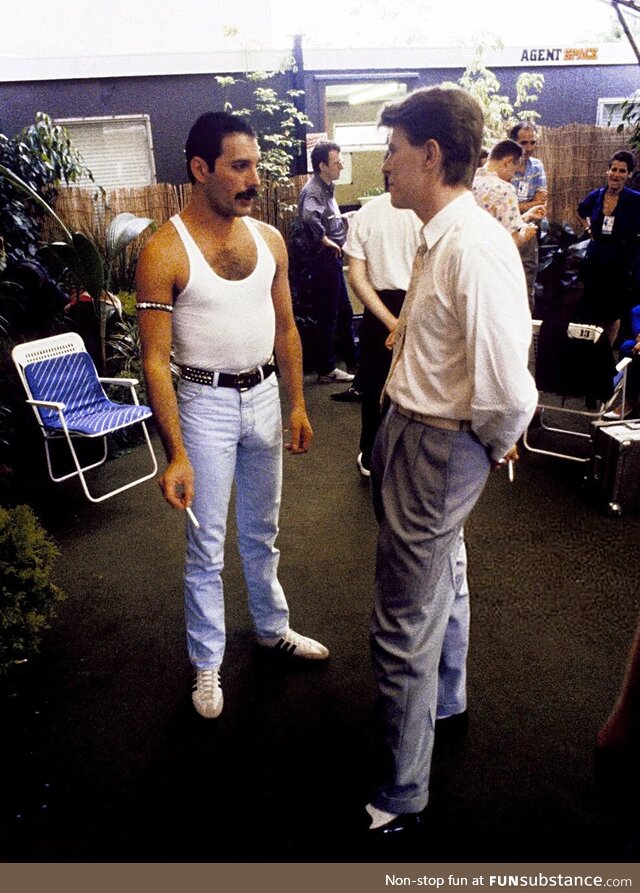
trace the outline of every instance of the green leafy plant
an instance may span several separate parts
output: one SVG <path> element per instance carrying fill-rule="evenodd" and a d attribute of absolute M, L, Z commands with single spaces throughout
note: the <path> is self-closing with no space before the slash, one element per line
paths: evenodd
<path fill-rule="evenodd" d="M 519 74 L 516 83 L 516 95 L 513 103 L 507 95 L 500 93 L 500 83 L 494 73 L 484 65 L 484 54 L 489 47 L 481 43 L 476 48 L 474 56 L 458 83 L 478 101 L 484 113 L 485 120 L 483 138 L 483 144 L 489 148 L 498 141 L 503 139 L 514 124 L 521 120 L 533 123 L 540 117 L 539 112 L 527 107 L 536 102 L 544 86 L 544 76 L 526 72 Z"/>
<path fill-rule="evenodd" d="M 111 220 L 106 229 L 104 248 L 105 278 L 105 287 L 109 292 L 130 291 L 134 288 L 135 269 L 141 245 L 138 239 L 147 228 L 154 232 L 157 228 L 156 224 L 151 218 L 140 217 L 128 212 L 122 212 Z"/>
<path fill-rule="evenodd" d="M 11 260 L 0 276 L 0 469 L 11 470 L 11 477 L 18 467 L 26 469 L 35 454 L 29 435 L 32 412 L 26 404 L 11 356 L 11 350 L 15 344 L 68 330 L 68 321 L 65 314 L 69 296 L 44 265 L 36 259 Z"/>
<path fill-rule="evenodd" d="M 46 247 L 47 260 L 57 259 L 89 293 L 94 300 L 98 301 L 104 287 L 104 266 L 100 254 L 87 236 L 82 232 L 71 233 L 49 204 L 32 186 L 3 164 L 0 164 L 0 183 L 7 181 L 13 189 L 25 194 L 35 207 L 39 209 L 39 216 L 49 215 L 64 235 L 64 241 L 53 242 Z M 36 243 L 34 255 L 40 247 L 41 253 L 43 249 Z"/>
<path fill-rule="evenodd" d="M 49 627 L 65 594 L 51 579 L 58 550 L 30 508 L 23 504 L 11 509 L 0 508 L 0 675 L 6 675 L 15 664 L 28 659 L 39 652 L 43 632 Z"/>
<path fill-rule="evenodd" d="M 293 159 L 301 150 L 304 142 L 296 136 L 298 126 L 311 124 L 310 119 L 296 105 L 296 100 L 305 92 L 301 90 L 290 89 L 281 94 L 272 86 L 256 86 L 251 90 L 252 99 L 250 105 L 235 108 L 233 99 L 242 97 L 243 87 L 245 94 L 247 85 L 262 84 L 270 81 L 287 70 L 287 63 L 278 71 L 261 71 L 247 72 L 245 78 L 236 78 L 229 76 L 217 76 L 216 80 L 223 92 L 223 107 L 225 111 L 249 119 L 257 133 L 262 155 L 259 168 L 263 176 L 279 183 L 288 183 Z"/>
<path fill-rule="evenodd" d="M 136 296 L 134 292 L 120 291 L 115 296 L 119 309 L 119 313 L 113 317 L 108 328 L 106 340 L 107 356 L 107 374 L 111 377 L 134 377 L 139 379 L 139 394 L 145 403 L 144 377 L 142 373 L 141 350 L 136 303 Z"/>
<path fill-rule="evenodd" d="M 616 129 L 618 133 L 622 133 L 628 130 L 628 139 L 630 147 L 636 152 L 640 152 L 640 90 L 637 90 L 634 94 L 622 103 L 622 119 Z"/>
<path fill-rule="evenodd" d="M 33 198 L 33 193 L 50 205 L 54 203 L 60 186 L 78 182 L 83 176 L 93 180 L 91 172 L 85 165 L 79 152 L 73 147 L 65 127 L 53 123 L 49 116 L 41 112 L 36 115 L 35 123 L 23 129 L 21 133 L 12 138 L 0 133 L 0 166 L 10 171 L 21 181 L 31 187 L 32 193 L 27 193 L 7 176 L 0 179 L 0 229 L 3 239 L 3 247 L 0 253 L 0 270 L 8 259 L 20 260 L 34 256 L 42 237 L 42 224 L 47 211 Z"/>
<path fill-rule="evenodd" d="M 271 71 L 246 71 L 244 77 L 216 76 L 216 81 L 222 92 L 223 110 L 248 119 L 257 133 L 261 152 L 259 170 L 262 177 L 269 185 L 289 186 L 292 162 L 305 151 L 305 137 L 301 138 L 302 128 L 313 124 L 303 110 L 299 108 L 297 102 L 305 93 L 300 89 L 280 89 L 280 82 L 289 72 L 297 70 L 295 58 L 290 55 L 283 58 L 279 68 Z M 224 27 L 224 34 L 227 38 L 238 39 L 240 35 L 239 29 L 232 27 Z M 291 210 L 282 204 L 280 210 Z M 250 47 L 242 46 L 245 51 Z"/>
<path fill-rule="evenodd" d="M 136 295 L 135 291 L 123 290 L 119 290 L 117 293 L 117 297 L 121 304 L 123 317 L 128 318 L 135 319 L 137 315 L 137 308 Z"/>
<path fill-rule="evenodd" d="M 92 298 L 95 320 L 98 330 L 99 353 L 93 357 L 102 371 L 106 365 L 106 334 L 107 320 L 113 312 L 113 302 L 108 298 L 110 281 L 115 262 L 131 242 L 154 222 L 149 218 L 140 218 L 127 212 L 117 215 L 107 227 L 104 246 L 99 247 L 83 232 L 71 233 L 53 209 L 33 188 L 5 166 L 0 164 L 0 182 L 5 179 L 29 197 L 34 204 L 51 217 L 64 236 L 63 241 L 55 241 L 40 247 L 39 255 L 54 272 L 61 274 L 65 271 L 73 278 L 79 298 L 81 290 L 85 290 Z M 75 304 L 79 312 L 80 299 Z"/>

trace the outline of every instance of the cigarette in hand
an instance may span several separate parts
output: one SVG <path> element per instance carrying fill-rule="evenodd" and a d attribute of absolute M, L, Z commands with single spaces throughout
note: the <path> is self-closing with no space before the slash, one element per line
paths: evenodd
<path fill-rule="evenodd" d="M 509 459 L 508 464 L 508 474 L 509 480 L 512 484 L 514 480 L 514 461 Z"/>
<path fill-rule="evenodd" d="M 187 506 L 185 510 L 189 518 L 193 524 L 196 528 L 200 528 L 200 525 L 195 515 L 191 509 L 191 508 Z"/>

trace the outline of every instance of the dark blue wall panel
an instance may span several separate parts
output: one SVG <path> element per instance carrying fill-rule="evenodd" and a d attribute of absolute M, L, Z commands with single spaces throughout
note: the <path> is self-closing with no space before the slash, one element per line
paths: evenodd
<path fill-rule="evenodd" d="M 43 111 L 54 117 L 90 117 L 145 113 L 150 115 L 158 181 L 178 183 L 186 180 L 182 150 L 190 125 L 202 112 L 222 107 L 223 96 L 213 74 L 8 83 L 0 83 L 0 131 L 11 136 L 33 121 L 37 111 Z M 538 70 L 545 75 L 545 86 L 536 107 L 541 115 L 541 123 L 553 127 L 574 122 L 595 124 L 598 97 L 629 95 L 640 86 L 640 69 L 637 64 L 616 66 L 550 67 Z M 314 123 L 314 130 L 324 130 L 324 85 L 331 82 L 331 75 L 325 72 L 319 81 L 312 72 L 305 72 L 306 111 Z M 428 85 L 457 80 L 462 74 L 462 69 L 421 69 L 417 80 L 411 80 L 411 86 Z M 500 68 L 495 70 L 503 91 L 513 100 L 515 80 L 522 69 Z M 353 72 L 353 82 L 366 78 L 366 72 Z M 290 86 L 284 75 L 280 81 L 281 86 Z M 344 81 L 344 71 L 334 82 Z"/>
<path fill-rule="evenodd" d="M 553 128 L 571 123 L 595 124 L 598 98 L 628 96 L 640 87 L 640 66 L 634 64 L 607 66 L 563 66 L 539 68 L 530 67 L 526 70 L 545 75 L 545 84 L 538 100 L 533 107 L 541 114 L 540 123 Z M 307 95 L 307 113 L 319 131 L 325 130 L 324 89 L 325 84 L 345 82 L 344 72 L 337 73 L 332 82 L 330 72 L 323 72 L 319 78 L 307 71 L 305 75 L 305 87 Z M 410 87 L 431 86 L 447 81 L 456 83 L 463 73 L 463 69 L 414 69 L 418 74 L 418 79 L 409 81 Z M 522 72 L 522 68 L 494 68 L 493 72 L 500 82 L 500 93 L 507 95 L 513 103 L 515 97 L 515 82 Z M 367 72 L 355 71 L 349 81 L 356 82 L 367 79 Z M 376 78 L 383 73 L 376 71 Z"/>
<path fill-rule="evenodd" d="M 221 110 L 225 98 L 213 75 L 197 75 L 141 77 L 0 84 L 0 132 L 11 136 L 33 122 L 37 111 L 45 112 L 55 118 L 95 117 L 134 114 L 148 114 L 150 118 L 158 182 L 181 183 L 187 180 L 183 150 L 189 129 L 200 114 L 212 110 Z M 232 97 L 235 107 L 246 105 L 251 87 L 241 85 Z M 289 87 L 286 79 L 280 78 L 276 83 Z"/>

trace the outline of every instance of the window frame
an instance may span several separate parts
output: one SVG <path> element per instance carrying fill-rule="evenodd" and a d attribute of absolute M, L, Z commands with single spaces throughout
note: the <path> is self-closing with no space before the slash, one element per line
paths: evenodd
<path fill-rule="evenodd" d="M 627 101 L 628 97 L 602 97 L 597 100 L 596 126 L 605 127 L 617 127 L 621 122 L 622 104 Z M 619 107 L 619 114 L 616 119 L 615 111 L 615 107 Z"/>
<path fill-rule="evenodd" d="M 116 124 L 143 124 L 146 135 L 146 156 L 145 160 L 148 164 L 150 182 L 145 184 L 131 184 L 105 185 L 96 178 L 96 184 L 86 178 L 73 185 L 82 188 L 88 188 L 103 187 L 108 190 L 118 188 L 137 188 L 157 184 L 157 177 L 150 115 L 145 113 L 137 114 L 69 117 L 55 119 L 55 123 L 63 126 L 68 129 L 73 142 L 72 125 L 81 127 L 95 125 Z M 91 171 L 92 167 L 90 160 L 84 159 L 87 166 Z"/>

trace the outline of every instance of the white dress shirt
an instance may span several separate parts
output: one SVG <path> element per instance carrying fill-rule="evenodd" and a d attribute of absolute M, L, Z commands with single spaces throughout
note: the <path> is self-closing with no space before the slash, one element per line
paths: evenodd
<path fill-rule="evenodd" d="M 531 419 L 537 403 L 537 389 L 528 368 L 528 352 L 531 339 L 531 321 L 522 262 L 512 237 L 501 225 L 476 204 L 471 192 L 466 192 L 448 204 L 422 228 L 423 245 L 418 252 L 396 334 L 392 367 L 385 391 L 393 402 L 408 411 L 458 420 L 470 420 L 473 430 L 495 461 L 501 459 L 516 442 Z"/>
<path fill-rule="evenodd" d="M 416 251 L 420 243 L 421 222 L 413 210 L 393 208 L 388 192 L 372 199 L 354 214 L 350 221 L 344 252 L 350 256 L 367 262 L 367 277 L 376 290 L 399 290 L 406 291 Z"/>

